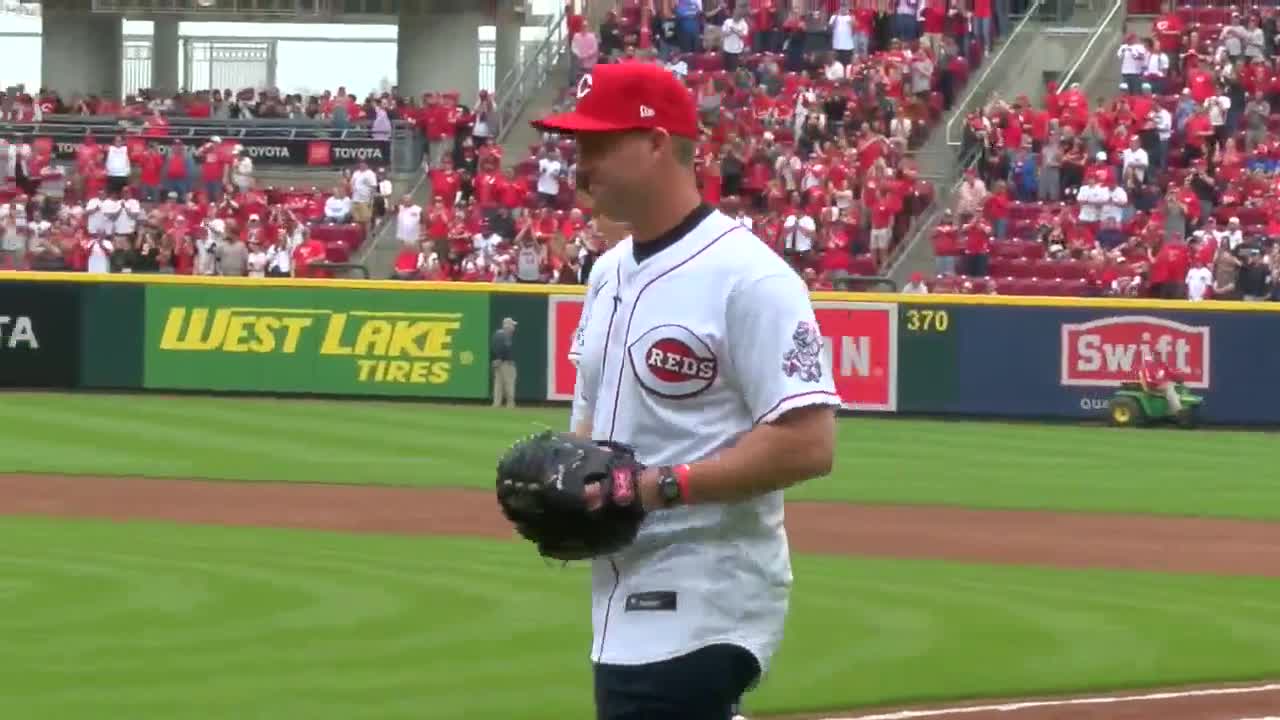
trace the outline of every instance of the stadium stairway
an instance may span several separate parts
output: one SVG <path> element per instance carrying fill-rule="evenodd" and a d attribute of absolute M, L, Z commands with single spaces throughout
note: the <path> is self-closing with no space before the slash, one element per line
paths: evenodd
<path fill-rule="evenodd" d="M 528 122 L 543 116 L 554 110 L 557 103 L 563 95 L 569 82 L 569 73 L 567 56 L 562 54 L 558 61 L 547 74 L 547 79 L 526 103 L 502 141 L 503 157 L 512 165 L 525 158 L 530 146 L 540 141 L 541 136 Z"/>
<path fill-rule="evenodd" d="M 380 226 L 373 231 L 373 235 L 353 258 L 352 262 L 361 265 L 367 270 L 369 279 L 386 279 L 392 276 L 396 258 L 400 250 L 400 244 L 396 238 L 395 223 L 395 206 L 404 193 L 410 193 L 415 203 L 425 208 L 429 207 L 431 194 L 430 182 L 425 172 L 420 172 L 414 175 L 390 175 L 393 185 L 393 193 L 389 202 L 388 214 Z"/>
<path fill-rule="evenodd" d="M 936 185 L 934 205 L 926 210 L 891 263 L 887 275 L 901 287 L 916 271 L 931 276 L 936 266 L 929 237 L 951 197 L 967 164 L 960 154 L 965 114 L 980 108 L 996 94 L 1009 101 L 1023 94 L 1041 107 L 1047 81 L 1080 82 L 1089 98 L 1110 97 L 1117 93 L 1119 78 L 1115 57 L 1125 32 L 1140 32 L 1150 21 L 1128 21 L 1123 0 L 1097 6 L 1078 7 L 1065 22 L 1042 11 L 1021 21 L 1007 41 L 995 50 L 994 62 L 985 66 L 975 81 L 916 156 L 921 175 Z"/>
<path fill-rule="evenodd" d="M 539 141 L 540 136 L 529 124 L 529 120 L 550 112 L 568 85 L 568 72 L 567 55 L 562 51 L 555 52 L 551 63 L 545 63 L 540 52 L 559 50 L 558 46 L 549 46 L 527 54 L 525 72 L 540 72 L 541 76 L 532 82 L 523 83 L 528 95 L 516 104 L 519 109 L 513 122 L 503 124 L 499 140 L 503 150 L 504 165 L 510 166 L 524 159 L 530 145 Z M 400 246 L 395 236 L 394 221 L 383 224 L 354 260 L 366 268 L 371 278 L 380 279 L 391 277 Z M 432 195 L 430 181 L 425 171 L 410 175 L 394 177 L 396 203 L 401 193 L 410 192 L 414 202 L 425 208 L 429 206 Z M 563 24 L 563 14 L 551 21 L 548 27 L 557 23 Z M 515 91 L 500 88 L 498 94 Z"/>

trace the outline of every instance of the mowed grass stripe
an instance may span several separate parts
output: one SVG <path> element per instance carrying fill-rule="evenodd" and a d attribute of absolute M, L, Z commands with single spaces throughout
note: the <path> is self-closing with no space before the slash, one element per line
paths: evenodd
<path fill-rule="evenodd" d="M 244 716 L 331 719 L 587 717 L 590 713 L 588 570 L 585 566 L 548 567 L 525 546 L 465 539 L 411 538 L 257 529 L 175 526 L 158 523 L 59 522 L 37 519 L 0 519 L 7 551 L 0 559 L 0 694 L 13 717 L 223 718 Z M 922 700 L 1061 692 L 1276 676 L 1280 668 L 1280 583 L 1268 580 L 798 556 L 789 631 L 774 670 L 748 702 L 753 713 L 814 710 Z"/>
<path fill-rule="evenodd" d="M 0 417 L 12 440 L 0 449 L 0 472 L 24 472 L 206 477 L 211 479 L 357 483 L 490 488 L 495 459 L 513 440 L 546 427 L 563 428 L 568 413 L 563 409 L 496 410 L 483 406 L 365 401 L 333 401 L 185 396 L 15 393 L 0 396 Z M 1101 427 L 855 417 L 841 419 L 836 473 L 793 489 L 794 498 L 872 503 L 950 504 L 974 507 L 1147 513 L 1280 519 L 1280 486 L 1269 478 L 1274 435 L 1252 432 L 1147 430 L 1125 431 Z"/>

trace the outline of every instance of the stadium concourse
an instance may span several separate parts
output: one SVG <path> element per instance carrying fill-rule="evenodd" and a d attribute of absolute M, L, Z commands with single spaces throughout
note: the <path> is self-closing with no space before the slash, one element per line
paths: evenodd
<path fill-rule="evenodd" d="M 932 235 L 937 277 L 917 280 L 934 292 L 1094 296 L 1101 295 L 1258 301 L 1280 299 L 1280 178 L 1280 69 L 1276 57 L 1276 7 L 1220 7 L 1199 3 L 1175 8 L 1156 19 L 1151 37 L 1126 36 L 1117 54 L 1116 96 L 1091 102 L 1077 86 L 1049 89 L 1039 109 L 1023 97 L 1011 104 L 996 99 L 968 119 L 966 139 L 980 157 L 961 184 L 952 207 Z"/>
<path fill-rule="evenodd" d="M 589 212 L 579 206 L 574 191 L 574 145 L 568 138 L 547 137 L 508 158 L 492 137 L 494 99 L 482 92 L 473 100 L 451 92 L 406 99 L 387 92 L 359 97 L 342 88 L 315 98 L 250 89 L 129 97 L 119 104 L 104 98 L 62 98 L 53 90 L 16 98 L 16 129 L 42 114 L 122 115 L 137 126 L 121 143 L 129 149 L 125 158 L 101 147 L 81 147 L 71 166 L 59 167 L 50 160 L 48 143 L 29 136 L 0 151 L 8 158 L 3 261 L 10 266 L 72 270 L 272 275 L 326 273 L 309 265 L 320 258 L 341 263 L 354 255 L 368 236 L 360 221 L 382 206 L 402 245 L 393 276 L 406 279 L 580 283 L 600 250 Z M 698 100 L 704 128 L 696 163 L 705 199 L 751 225 L 765 242 L 790 259 L 814 289 L 830 289 L 847 277 L 879 274 L 915 219 L 933 200 L 933 186 L 920 179 L 908 151 L 922 143 L 1009 23 L 992 15 L 991 3 L 924 2 L 916 15 L 893 14 L 864 5 L 843 11 L 839 3 L 738 3 L 689 16 L 685 3 L 624 1 L 596 28 L 570 16 L 570 72 L 563 80 L 562 102 L 572 102 L 577 78 L 597 62 L 660 62 L 685 79 Z M 411 120 L 426 139 L 432 200 L 427 207 L 390 195 L 375 173 L 353 172 L 341 188 L 243 188 L 235 184 L 241 162 L 232 142 L 158 150 L 173 116 L 307 118 L 377 128 L 390 121 Z M 190 159 L 184 168 L 172 159 L 177 148 Z"/>

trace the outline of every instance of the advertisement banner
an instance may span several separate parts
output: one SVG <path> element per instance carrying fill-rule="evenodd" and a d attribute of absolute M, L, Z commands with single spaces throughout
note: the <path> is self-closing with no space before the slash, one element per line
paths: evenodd
<path fill-rule="evenodd" d="M 847 410 L 891 412 L 897 410 L 898 324 L 897 306 L 890 303 L 814 302 L 815 313 L 824 342 L 825 364 L 834 373 L 836 387 Z M 555 401 L 572 401 L 576 371 L 568 356 L 582 311 L 583 298 L 579 296 L 550 296 L 548 300 L 548 320 L 552 341 L 549 345 L 547 399 Z"/>
<path fill-rule="evenodd" d="M 889 303 L 814 302 L 814 311 L 822 335 L 827 367 L 831 368 L 834 375 L 836 388 L 846 410 L 893 412 L 897 410 L 898 326 L 897 306 Z"/>
<path fill-rule="evenodd" d="M 367 139 L 299 139 L 245 137 L 231 140 L 224 140 L 224 144 L 242 146 L 246 155 L 259 165 L 318 166 L 351 166 L 363 160 L 374 166 L 390 164 L 391 159 L 390 142 Z M 13 125 L 0 128 L 0 138 L 12 141 L 20 134 L 27 135 L 34 148 L 49 147 L 55 160 L 73 161 L 80 144 L 85 136 L 84 129 L 69 125 L 66 132 L 61 132 L 57 125 L 39 125 L 40 132 L 34 136 L 29 136 L 30 127 L 18 132 Z M 132 149 L 153 141 L 162 153 L 169 153 L 172 138 L 146 138 L 135 135 L 127 135 L 126 142 Z M 92 133 L 99 144 L 110 144 L 116 135 L 105 128 Z M 183 138 L 186 145 L 194 151 L 204 144 L 205 138 Z"/>
<path fill-rule="evenodd" d="M 547 400 L 556 401 L 572 401 L 576 377 L 576 368 L 568 358 L 568 354 L 574 340 L 574 335 L 582 314 L 584 296 L 548 296 L 548 323 L 550 341 L 548 345 L 547 372 Z"/>
<path fill-rule="evenodd" d="M 483 398 L 489 395 L 489 296 L 484 293 L 413 292 L 327 288 L 180 286 L 156 285 L 146 289 L 144 384 L 146 388 L 457 398 Z"/>
<path fill-rule="evenodd" d="M 73 388 L 78 384 L 80 349 L 80 309 L 79 288 L 71 284 L 0 282 L 0 386 L 13 387 Z"/>
<path fill-rule="evenodd" d="M 1016 417 L 1106 420 L 1113 391 L 1123 382 L 1136 382 L 1143 357 L 1149 354 L 1163 362 L 1205 400 L 1201 414 L 1205 421 L 1236 424 L 1280 423 L 1280 383 L 1274 379 L 1280 363 L 1280 313 L 1068 307 L 956 306 L 929 306 L 947 317 L 946 332 L 934 332 L 928 340 L 903 341 L 905 351 L 920 359 L 904 365 L 901 411 Z"/>

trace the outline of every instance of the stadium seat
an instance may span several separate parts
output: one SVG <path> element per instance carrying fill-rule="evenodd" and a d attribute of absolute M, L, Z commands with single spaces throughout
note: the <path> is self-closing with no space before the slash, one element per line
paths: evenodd
<path fill-rule="evenodd" d="M 868 254 L 859 254 L 854 256 L 851 263 L 849 272 L 854 275 L 875 275 L 877 271 L 876 263 L 872 255 Z"/>
<path fill-rule="evenodd" d="M 1012 277 L 1000 277 L 995 280 L 996 292 L 1002 295 L 1011 295 L 1016 294 L 1016 290 L 1019 285 L 1019 279 Z"/>

